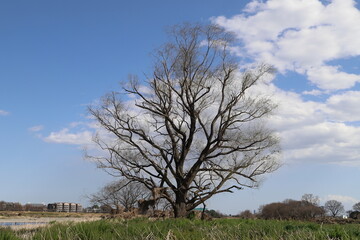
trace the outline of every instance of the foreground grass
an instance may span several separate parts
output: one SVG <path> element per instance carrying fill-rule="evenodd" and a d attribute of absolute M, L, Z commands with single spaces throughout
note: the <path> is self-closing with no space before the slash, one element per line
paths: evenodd
<path fill-rule="evenodd" d="M 128 240 L 144 239 L 193 240 L 201 239 L 210 240 L 215 240 L 242 239 L 240 240 L 255 239 L 263 240 L 272 239 L 297 239 L 301 240 L 308 239 L 360 239 L 360 224 L 353 224 L 339 225 L 335 224 L 329 225 L 304 222 L 290 221 L 254 220 L 226 219 L 222 219 L 210 221 L 206 221 L 182 219 L 172 219 L 153 221 L 145 219 L 135 219 L 131 220 L 101 220 L 93 222 L 74 223 L 64 224 L 53 224 L 49 227 L 36 230 L 33 232 L 26 233 L 26 230 L 17 232 L 12 232 L 9 230 L 0 229 L 0 240 L 10 239 L 8 240 L 19 239 L 51 240 L 60 239 L 65 240 L 84 239 L 91 240 L 130 239 Z"/>

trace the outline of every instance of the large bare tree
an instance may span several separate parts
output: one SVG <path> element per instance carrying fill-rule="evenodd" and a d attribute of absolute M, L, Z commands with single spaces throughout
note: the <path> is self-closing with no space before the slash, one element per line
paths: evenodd
<path fill-rule="evenodd" d="M 104 97 L 99 105 L 89 107 L 90 112 L 107 134 L 98 134 L 94 141 L 107 153 L 99 157 L 92 156 L 100 166 L 112 174 L 121 176 L 144 185 L 150 190 L 161 189 L 161 197 L 166 199 L 173 208 L 175 217 L 183 217 L 190 211 L 216 194 L 228 192 L 245 187 L 256 187 L 260 175 L 274 171 L 278 166 L 277 161 L 279 150 L 278 140 L 274 133 L 266 127 L 266 119 L 275 107 L 268 97 L 258 95 L 257 91 L 252 90 L 259 81 L 273 72 L 271 67 L 264 65 L 241 71 L 236 60 L 229 52 L 232 48 L 232 35 L 217 26 L 211 25 L 205 26 L 185 24 L 173 27 L 170 32 L 170 41 L 155 52 L 154 72 L 142 82 L 133 76 L 121 92 L 114 92 Z"/>
<path fill-rule="evenodd" d="M 344 207 L 342 203 L 336 200 L 329 200 L 325 203 L 324 208 L 325 210 L 329 212 L 332 217 L 335 217 L 339 215 L 344 212 Z"/>

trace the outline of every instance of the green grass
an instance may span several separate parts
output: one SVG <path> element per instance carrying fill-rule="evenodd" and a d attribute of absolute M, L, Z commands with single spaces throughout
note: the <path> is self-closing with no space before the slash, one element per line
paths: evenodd
<path fill-rule="evenodd" d="M 311 239 L 337 239 L 346 240 L 360 239 L 360 224 L 331 225 L 306 222 L 291 221 L 257 220 L 221 219 L 210 221 L 206 221 L 182 219 L 170 219 L 153 221 L 139 218 L 131 220 L 102 220 L 91 222 L 61 224 L 55 223 L 48 227 L 36 230 L 31 239 L 42 240 L 74 240 L 78 239 L 95 240 L 127 239 L 132 240 L 142 239 L 155 240 L 159 239 L 178 240 L 195 240 L 199 239 L 210 240 L 218 240 L 239 239 L 243 240 L 252 239 L 266 240 L 275 239 L 296 239 L 300 240 Z M 12 233 L 7 230 L 2 233 L 0 229 L 0 239 L 19 239 Z"/>
<path fill-rule="evenodd" d="M 0 240 L 19 240 L 20 238 L 15 235 L 10 229 L 4 228 L 0 228 Z"/>

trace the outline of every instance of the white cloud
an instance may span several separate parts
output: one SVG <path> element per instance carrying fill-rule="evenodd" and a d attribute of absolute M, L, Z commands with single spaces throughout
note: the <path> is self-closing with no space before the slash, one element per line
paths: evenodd
<path fill-rule="evenodd" d="M 316 67 L 312 67 L 308 69 L 307 73 L 308 79 L 319 87 L 319 88 L 331 90 L 342 89 L 346 89 L 354 87 L 355 83 L 360 81 L 360 75 L 352 74 L 347 73 L 339 71 L 339 66 L 320 66 Z"/>
<path fill-rule="evenodd" d="M 359 105 L 360 101 L 360 91 L 347 91 L 340 94 L 334 95 L 328 98 L 326 103 L 327 107 L 325 110 L 329 116 L 333 119 L 338 121 L 349 122 L 353 122 L 360 121 L 360 109 Z"/>
<path fill-rule="evenodd" d="M 310 91 L 303 91 L 302 94 L 305 95 L 319 96 L 323 94 L 324 94 L 324 92 L 316 89 L 314 89 Z"/>
<path fill-rule="evenodd" d="M 337 195 L 327 195 L 323 200 L 324 202 L 330 200 L 336 200 L 342 203 L 347 205 L 354 204 L 360 201 L 354 198 L 349 196 Z"/>
<path fill-rule="evenodd" d="M 272 64 L 282 73 L 292 71 L 304 76 L 315 87 L 309 91 L 304 91 L 300 94 L 278 88 L 273 84 L 267 87 L 261 87 L 263 91 L 271 95 L 273 100 L 277 102 L 279 106 L 277 113 L 271 118 L 270 125 L 279 132 L 282 141 L 284 161 L 289 162 L 322 162 L 360 166 L 360 109 L 357 105 L 360 101 L 360 93 L 352 89 L 360 80 L 360 75 L 346 71 L 344 66 L 329 64 L 330 61 L 360 57 L 360 24 L 360 11 L 356 8 L 354 0 L 334 0 L 324 3 L 319 0 L 277 0 L 257 1 L 253 0 L 239 15 L 228 18 L 222 16 L 211 19 L 216 23 L 233 32 L 240 41 L 242 46 L 233 49 L 239 56 L 248 58 L 255 62 L 264 62 Z M 323 102 L 307 101 L 303 99 L 309 95 L 320 96 Z"/>
<path fill-rule="evenodd" d="M 319 0 L 269 0 L 264 2 L 256 1 L 250 2 L 242 13 L 231 18 L 226 18 L 222 16 L 213 19 L 214 22 L 235 33 L 238 39 L 242 41 L 243 47 L 238 49 L 238 55 L 250 57 L 256 61 L 271 63 L 281 72 L 294 71 L 307 76 L 309 81 L 321 89 L 328 90 L 347 89 L 353 87 L 360 79 L 359 75 L 341 71 L 341 67 L 328 65 L 329 61 L 340 59 L 360 56 L 360 24 L 360 12 L 355 6 L 355 0 L 334 0 L 325 5 Z"/>
<path fill-rule="evenodd" d="M 42 125 L 39 125 L 35 126 L 28 128 L 28 131 L 33 132 L 38 132 L 42 130 L 43 130 L 44 126 Z"/>
<path fill-rule="evenodd" d="M 325 102 L 305 101 L 300 94 L 279 89 L 273 83 L 268 86 L 259 86 L 259 91 L 267 92 L 278 105 L 278 108 L 275 114 L 270 119 L 269 125 L 279 133 L 283 149 L 283 155 L 284 161 L 288 163 L 293 162 L 314 162 L 331 163 L 355 166 L 360 166 L 360 127 L 355 125 L 349 125 L 343 120 L 358 120 L 360 116 L 359 108 L 354 106 L 359 102 L 360 93 L 353 91 L 348 91 L 338 95 L 333 95 Z"/>
<path fill-rule="evenodd" d="M 355 165 L 360 166 L 360 128 L 350 126 L 340 123 L 333 123 L 325 122 L 314 125 L 304 126 L 299 128 L 282 132 L 281 134 L 285 149 L 284 154 L 285 157 L 293 161 L 310 162 L 319 162 L 334 163 L 348 165 Z"/>
<path fill-rule="evenodd" d="M 5 111 L 0 109 L 0 116 L 4 116 L 9 115 L 9 112 Z"/>
<path fill-rule="evenodd" d="M 86 131 L 81 131 L 74 133 L 70 132 L 69 128 L 65 128 L 57 132 L 51 132 L 49 136 L 48 136 L 43 139 L 47 142 L 57 143 L 68 144 L 81 145 L 85 145 L 92 144 L 92 140 L 93 132 L 85 130 Z"/>

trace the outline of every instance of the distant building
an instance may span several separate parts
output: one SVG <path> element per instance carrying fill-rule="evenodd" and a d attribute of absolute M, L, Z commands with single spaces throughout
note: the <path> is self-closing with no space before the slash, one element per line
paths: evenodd
<path fill-rule="evenodd" d="M 48 211 L 53 212 L 82 212 L 82 208 L 81 204 L 76 203 L 58 202 L 59 203 L 54 203 L 48 204 L 48 208 L 47 206 Z"/>

